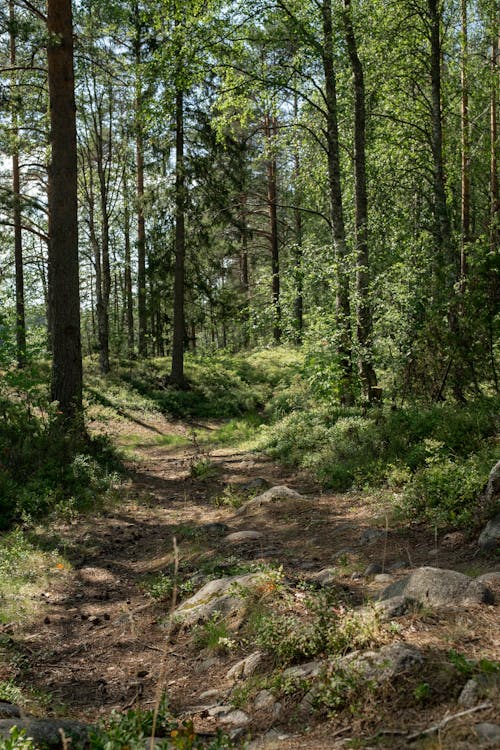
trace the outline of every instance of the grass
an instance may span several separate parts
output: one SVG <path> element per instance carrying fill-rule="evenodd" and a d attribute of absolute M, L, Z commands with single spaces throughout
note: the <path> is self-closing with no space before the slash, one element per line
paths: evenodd
<path fill-rule="evenodd" d="M 25 532 L 20 529 L 15 529 L 0 536 L 0 623 L 8 623 L 12 621 L 31 620 L 37 612 L 36 598 L 39 593 L 45 589 L 50 588 L 51 582 L 65 573 L 70 567 L 68 560 L 56 550 L 45 551 L 38 546 L 36 536 Z"/>

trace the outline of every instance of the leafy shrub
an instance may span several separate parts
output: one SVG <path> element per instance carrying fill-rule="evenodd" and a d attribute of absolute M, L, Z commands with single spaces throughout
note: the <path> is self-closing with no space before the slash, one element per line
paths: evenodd
<path fill-rule="evenodd" d="M 343 606 L 330 594 L 320 593 L 307 602 L 307 614 L 305 618 L 291 612 L 285 613 L 265 612 L 258 618 L 253 626 L 256 643 L 274 657 L 283 665 L 310 658 L 322 653 L 335 654 L 342 654 L 354 649 L 364 647 L 375 641 L 380 633 L 377 619 L 359 615 Z"/>

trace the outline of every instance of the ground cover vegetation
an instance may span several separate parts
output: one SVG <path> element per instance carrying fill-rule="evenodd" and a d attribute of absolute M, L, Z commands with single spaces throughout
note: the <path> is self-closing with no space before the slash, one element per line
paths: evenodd
<path fill-rule="evenodd" d="M 500 203 L 499 183 L 500 9 L 497 0 L 409 0 L 363 3 L 357 0 L 203 0 L 81 0 L 8 0 L 0 9 L 0 622 L 8 628 L 16 608 L 26 623 L 37 617 L 36 596 L 69 571 L 85 544 L 58 542 L 57 530 L 89 513 L 108 512 L 142 491 L 134 485 L 134 467 L 143 451 L 186 451 L 188 480 L 203 487 L 213 513 L 238 512 L 250 497 L 238 484 L 222 483 L 217 450 L 257 450 L 330 491 L 354 494 L 383 508 L 386 526 L 397 520 L 443 533 L 472 533 L 497 512 L 494 492 L 486 501 L 481 493 L 498 453 L 498 371 Z M 197 648 L 227 654 L 253 640 L 280 670 L 301 661 L 385 642 L 376 620 L 361 622 L 345 602 L 327 600 L 314 591 L 298 609 L 277 567 L 264 564 L 275 595 L 272 607 L 256 602 L 241 641 L 217 618 L 195 631 Z M 140 709 L 112 717 L 91 747 L 143 746 L 154 715 Z M 158 604 L 189 597 L 199 584 L 195 571 L 166 569 L 143 576 L 140 592 Z M 204 737 L 165 711 L 161 748 L 229 748 L 227 736 Z M 333 712 L 345 693 L 356 703 L 357 677 L 339 665 L 327 671 L 315 701 Z M 260 571 L 263 565 L 229 555 L 200 562 L 206 580 Z M 203 533 L 189 523 L 178 523 L 174 531 L 180 542 L 202 547 Z M 271 682 L 258 688 L 305 695 L 307 684 Z M 0 682 L 0 700 L 23 703 L 14 682 Z M 0 748 L 28 748 L 30 741 L 16 731 Z M 423 705 L 428 697 L 425 678 L 411 689 Z M 167 419 L 180 426 L 176 431 L 158 429 Z M 243 706 L 253 688 L 246 686 L 239 699 Z M 0 634 L 0 652 L 13 653 Z M 41 706 L 49 700 L 41 694 L 30 698 Z"/>

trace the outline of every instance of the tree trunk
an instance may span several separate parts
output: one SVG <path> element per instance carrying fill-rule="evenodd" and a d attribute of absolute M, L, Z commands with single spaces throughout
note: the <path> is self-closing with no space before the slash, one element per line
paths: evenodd
<path fill-rule="evenodd" d="M 51 152 L 48 199 L 49 217 L 49 304 L 51 309 L 53 352 L 51 399 L 58 402 L 63 418 L 77 425 L 82 419 L 82 371 L 79 287 L 77 197 L 76 110 L 74 92 L 72 12 L 71 0 L 48 0 L 47 17 L 48 42 L 47 48 Z"/>
<path fill-rule="evenodd" d="M 279 257 L 279 242 L 277 212 L 277 163 L 275 153 L 275 145 L 277 133 L 277 119 L 266 113 L 265 117 L 264 128 L 269 153 L 267 163 L 268 211 L 269 209 L 272 276 L 273 323 L 273 335 L 275 342 L 279 345 L 281 338 L 280 278 Z"/>
<path fill-rule="evenodd" d="M 101 374 L 105 375 L 110 371 L 109 354 L 109 304 L 111 288 L 110 258 L 109 251 L 109 221 L 107 176 L 104 162 L 103 141 L 103 132 L 101 112 L 97 113 L 98 132 L 96 134 L 96 156 L 99 185 L 99 192 L 101 219 L 100 253 L 101 257 L 100 300 L 98 304 L 99 365 Z"/>
<path fill-rule="evenodd" d="M 250 314 L 250 297 L 249 274 L 248 249 L 248 231 L 247 194 L 244 190 L 240 196 L 240 254 L 239 258 L 240 264 L 240 281 L 244 298 L 242 314 L 243 336 L 243 344 L 245 348 L 249 346 L 250 340 L 250 332 L 249 328 Z"/>
<path fill-rule="evenodd" d="M 184 302 L 185 290 L 185 178 L 184 155 L 184 98 L 182 90 L 177 90 L 175 106 L 176 110 L 176 170 L 175 193 L 175 261 L 174 284 L 173 335 L 172 351 L 171 382 L 177 386 L 181 386 L 185 383 L 184 374 L 184 350 L 185 328 Z"/>
<path fill-rule="evenodd" d="M 135 122 L 136 150 L 136 188 L 137 210 L 137 256 L 138 272 L 137 277 L 138 293 L 138 354 L 143 357 L 147 356 L 147 316 L 146 293 L 146 240 L 144 206 L 144 139 L 141 110 L 142 96 L 139 67 L 141 63 L 142 42 L 141 33 L 141 24 L 138 3 L 134 3 L 134 20 L 135 24 L 134 53 L 136 69 Z"/>
<path fill-rule="evenodd" d="M 300 173 L 300 152 L 298 146 L 294 148 L 293 161 L 294 159 L 294 199 L 295 207 L 293 212 L 295 229 L 295 243 L 293 255 L 294 265 L 295 289 L 294 309 L 295 331 L 295 343 L 298 345 L 302 344 L 303 338 L 303 228 L 303 224 L 301 206 L 301 192 L 299 187 Z M 298 119 L 298 99 L 297 92 L 294 92 L 294 118 Z"/>
<path fill-rule="evenodd" d="M 132 279 L 131 249 L 130 230 L 130 213 L 127 176 L 125 169 L 124 174 L 124 228 L 125 260 L 124 277 L 124 302 L 126 309 L 127 346 L 129 358 L 134 356 L 134 323 L 133 302 Z"/>
<path fill-rule="evenodd" d="M 357 257 L 356 276 L 357 306 L 357 334 L 360 351 L 359 372 L 364 394 L 371 404 L 373 398 L 373 389 L 378 384 L 372 362 L 372 313 L 370 299 L 370 283 L 367 186 L 366 167 L 366 116 L 364 71 L 359 57 L 352 19 L 350 0 L 344 0 L 344 21 L 346 42 L 352 71 L 354 87 L 354 158 L 355 190 L 355 220 Z"/>
<path fill-rule="evenodd" d="M 22 230 L 20 179 L 18 140 L 19 133 L 16 106 L 14 102 L 12 109 L 12 134 L 13 142 L 12 165 L 13 211 L 14 237 L 15 279 L 16 301 L 16 352 L 18 368 L 23 368 L 26 363 L 26 335 L 24 289 L 24 280 Z M 9 0 L 10 48 L 10 61 L 13 72 L 16 67 L 16 42 L 14 5 L 13 0 Z M 11 84 L 14 89 L 15 78 Z"/>
<path fill-rule="evenodd" d="M 499 232 L 498 211 L 500 206 L 499 199 L 498 164 L 497 156 L 498 140 L 498 103 L 499 81 L 499 47 L 500 25 L 500 7 L 495 9 L 493 16 L 492 50 L 491 67 L 491 93 L 490 116 L 490 244 L 492 255 L 496 254 L 498 248 Z"/>
<path fill-rule="evenodd" d="M 468 89 L 468 33 L 467 0 L 461 0 L 462 32 L 461 77 L 462 96 L 461 107 L 461 224 L 460 284 L 463 290 L 467 274 L 467 251 L 470 240 L 470 164 L 469 112 Z"/>
<path fill-rule="evenodd" d="M 341 403 L 349 404 L 354 401 L 352 357 L 352 339 L 348 259 L 343 210 L 341 185 L 336 83 L 335 73 L 331 0 L 323 0 L 321 7 L 322 13 L 323 43 L 322 61 L 325 79 L 325 96 L 327 111 L 326 133 L 328 157 L 328 176 L 332 238 L 337 268 L 336 301 L 336 309 L 339 363 L 340 369 L 339 396 Z"/>

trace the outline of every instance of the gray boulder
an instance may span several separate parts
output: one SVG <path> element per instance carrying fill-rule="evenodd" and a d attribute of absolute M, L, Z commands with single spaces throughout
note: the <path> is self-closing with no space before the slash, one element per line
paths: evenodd
<path fill-rule="evenodd" d="M 480 536 L 478 542 L 478 546 L 482 552 L 496 552 L 500 546 L 500 513 L 499 513 L 487 523 Z"/>
<path fill-rule="evenodd" d="M 487 722 L 483 722 L 475 725 L 474 729 L 479 739 L 483 742 L 487 743 L 491 747 L 500 747 L 500 725 Z"/>
<path fill-rule="evenodd" d="M 238 576 L 226 577 L 208 582 L 195 594 L 180 605 L 173 614 L 173 622 L 180 626 L 186 627 L 209 620 L 214 615 L 228 616 L 242 612 L 245 607 L 245 590 L 258 585 L 263 579 L 263 574 L 257 573 Z"/>
<path fill-rule="evenodd" d="M 339 659 L 339 666 L 343 668 L 353 668 L 366 679 L 381 683 L 404 673 L 410 672 L 421 666 L 424 661 L 424 657 L 418 648 L 402 642 L 396 642 L 384 646 L 377 651 L 368 651 L 360 654 L 355 652 Z"/>
<path fill-rule="evenodd" d="M 260 666 L 264 658 L 261 652 L 258 651 L 251 654 L 238 662 L 230 668 L 226 675 L 226 679 L 231 680 L 243 679 L 252 675 Z"/>
<path fill-rule="evenodd" d="M 375 602 L 375 610 L 378 614 L 381 621 L 385 622 L 403 616 L 416 607 L 419 604 L 414 600 L 405 596 L 395 596 Z"/>
<path fill-rule="evenodd" d="M 21 717 L 21 712 L 20 708 L 16 705 L 1 701 L 0 702 L 0 719 L 7 719 Z"/>
<path fill-rule="evenodd" d="M 56 749 L 62 748 L 62 739 L 60 731 L 62 729 L 65 735 L 69 738 L 73 738 L 76 746 L 87 745 L 89 728 L 87 725 L 76 721 L 52 719 L 46 720 L 27 718 L 23 720 L 7 719 L 0 720 L 0 739 L 8 739 L 10 731 L 15 727 L 26 732 L 26 736 L 31 738 L 36 746 L 40 746 L 45 748 Z"/>
<path fill-rule="evenodd" d="M 264 535 L 262 533 L 254 530 L 242 530 L 244 531 L 234 532 L 225 537 L 225 541 L 234 544 L 242 543 L 261 539 Z"/>
<path fill-rule="evenodd" d="M 296 500 L 304 497 L 302 495 L 289 487 L 280 485 L 271 488 L 253 498 L 243 505 L 236 513 L 236 515 L 241 515 L 250 511 L 257 510 L 263 506 L 273 503 L 280 500 L 292 499 Z"/>
<path fill-rule="evenodd" d="M 455 571 L 429 567 L 423 567 L 415 570 L 409 575 L 385 588 L 378 599 L 383 600 L 398 596 L 404 596 L 415 600 L 421 604 L 433 606 L 461 605 L 493 603 L 493 596 L 489 588 L 482 582 Z"/>

